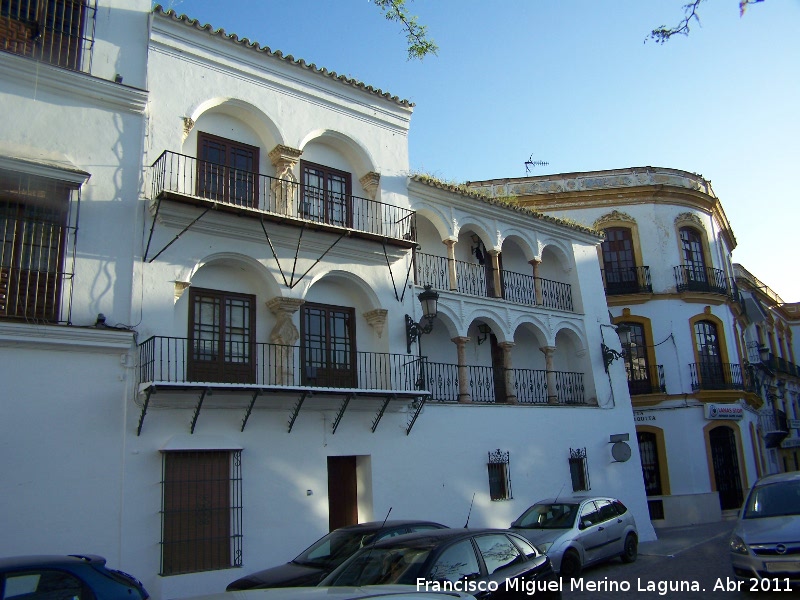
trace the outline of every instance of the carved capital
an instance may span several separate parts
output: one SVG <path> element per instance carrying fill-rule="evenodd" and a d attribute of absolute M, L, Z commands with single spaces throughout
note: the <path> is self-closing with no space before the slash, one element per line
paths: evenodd
<path fill-rule="evenodd" d="M 363 315 L 367 322 L 376 332 L 379 338 L 381 338 L 387 318 L 388 310 L 379 308 L 363 313 Z"/>
<path fill-rule="evenodd" d="M 286 180 L 297 181 L 292 170 L 299 160 L 303 150 L 294 149 L 284 145 L 278 144 L 267 154 L 276 170 L 276 178 Z"/>
<path fill-rule="evenodd" d="M 276 297 L 266 302 L 266 305 L 275 316 L 277 321 L 270 334 L 270 339 L 272 343 L 287 345 L 294 345 L 300 337 L 299 331 L 292 321 L 292 315 L 304 304 L 305 300 L 294 298 Z"/>
<path fill-rule="evenodd" d="M 183 139 L 186 139 L 193 128 L 195 124 L 194 120 L 190 117 L 183 117 Z"/>
<path fill-rule="evenodd" d="M 380 182 L 380 174 L 376 172 L 369 172 L 359 180 L 366 194 L 368 195 L 369 199 L 375 200 L 376 198 Z"/>
<path fill-rule="evenodd" d="M 174 281 L 174 302 L 178 303 L 177 302 L 181 297 L 187 288 L 188 289 L 191 285 L 191 283 L 187 281 Z"/>

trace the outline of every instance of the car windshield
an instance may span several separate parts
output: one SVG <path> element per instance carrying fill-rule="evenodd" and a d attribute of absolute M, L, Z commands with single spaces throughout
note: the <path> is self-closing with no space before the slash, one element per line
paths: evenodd
<path fill-rule="evenodd" d="M 335 531 L 323 537 L 293 560 L 292 562 L 303 565 L 324 568 L 331 570 L 343 562 L 363 546 L 369 544 L 375 536 L 376 531 L 366 532 L 359 530 L 350 530 L 348 531 Z"/>
<path fill-rule="evenodd" d="M 743 515 L 743 519 L 752 519 L 792 515 L 800 515 L 800 480 L 773 483 L 756 487 L 749 496 Z"/>
<path fill-rule="evenodd" d="M 545 503 L 532 506 L 518 519 L 511 525 L 514 527 L 536 529 L 566 529 L 573 528 L 578 510 L 578 504 L 556 503 Z"/>
<path fill-rule="evenodd" d="M 373 548 L 361 552 L 323 583 L 327 585 L 338 586 L 355 586 L 397 584 L 414 584 L 420 573 L 421 568 L 430 553 L 430 548 L 391 548 L 383 549 Z"/>

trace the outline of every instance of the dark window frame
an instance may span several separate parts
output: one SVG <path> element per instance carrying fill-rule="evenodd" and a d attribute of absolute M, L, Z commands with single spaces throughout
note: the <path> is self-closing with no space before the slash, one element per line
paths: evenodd
<path fill-rule="evenodd" d="M 617 226 L 604 229 L 605 238 L 601 245 L 601 249 L 603 260 L 603 269 L 605 278 L 606 288 L 609 293 L 634 293 L 639 291 L 638 274 L 633 242 L 633 232 L 631 228 Z"/>
<path fill-rule="evenodd" d="M 629 389 L 631 394 L 643 394 L 652 392 L 654 388 L 648 353 L 647 334 L 645 327 L 642 323 L 622 321 L 616 325 L 626 325 L 630 330 L 630 342 L 624 346 L 624 353 L 623 360 L 626 372 Z"/>
<path fill-rule="evenodd" d="M 495 501 L 511 500 L 513 497 L 510 478 L 510 452 L 498 449 L 488 453 L 488 459 L 487 466 L 490 495 L 490 500 Z"/>
<path fill-rule="evenodd" d="M 686 278 L 689 283 L 694 282 L 705 284 L 708 282 L 708 277 L 704 246 L 704 235 L 694 227 L 685 226 L 680 228 L 679 233 L 681 244 L 681 253 L 686 274 Z"/>
<path fill-rule="evenodd" d="M 640 453 L 645 491 L 647 496 L 659 496 L 663 494 L 661 478 L 661 467 L 658 452 L 658 437 L 654 432 L 646 431 L 637 431 L 637 440 Z"/>
<path fill-rule="evenodd" d="M 309 161 L 300 160 L 300 205 L 298 209 L 300 218 L 316 222 L 345 227 L 352 227 L 353 216 L 352 178 L 351 173 Z M 322 178 L 322 186 L 311 186 L 308 182 L 309 176 Z M 344 184 L 344 191 L 331 189 L 334 180 L 341 180 Z M 316 173 L 311 175 L 311 170 Z"/>
<path fill-rule="evenodd" d="M 232 205 L 249 208 L 258 208 L 260 179 L 259 174 L 260 148 L 245 143 L 200 131 L 197 136 L 197 196 Z M 214 149 L 223 156 L 221 160 L 211 160 L 206 154 Z M 241 168 L 235 165 L 238 158 L 245 158 L 249 168 Z"/>
<path fill-rule="evenodd" d="M 165 576 L 210 571 L 242 566 L 242 495 L 241 450 L 182 450 L 162 452 L 162 507 L 161 562 L 160 575 Z"/>
<path fill-rule="evenodd" d="M 570 447 L 569 452 L 569 469 L 572 482 L 573 492 L 583 491 L 587 491 L 591 490 L 588 468 L 588 460 L 586 447 L 574 449 Z"/>
<path fill-rule="evenodd" d="M 694 322 L 693 330 L 698 361 L 697 367 L 699 380 L 704 389 L 724 389 L 726 385 L 726 372 L 723 364 L 722 347 L 719 328 L 715 322 L 705 319 Z"/>
<path fill-rule="evenodd" d="M 356 359 L 357 355 L 355 309 L 351 307 L 331 305 L 306 301 L 301 308 L 300 347 L 302 371 L 301 376 L 302 384 L 318 387 L 353 388 L 357 385 Z M 331 325 L 332 319 L 345 320 L 348 336 L 336 336 L 336 325 Z M 316 334 L 311 327 L 311 319 L 315 317 L 323 323 L 324 332 Z M 338 360 L 337 356 L 344 356 L 345 360 Z M 311 344 L 317 340 L 322 344 Z M 319 339 L 312 341 L 312 335 Z M 314 355 L 321 352 L 322 356 Z"/>
<path fill-rule="evenodd" d="M 3 169 L 0 173 L 0 318 L 22 320 L 27 322 L 48 323 L 71 322 L 72 288 L 80 194 L 78 185 L 53 178 Z"/>
<path fill-rule="evenodd" d="M 256 383 L 256 295 L 202 288 L 190 287 L 188 323 L 187 378 L 190 381 L 210 381 L 218 383 Z M 234 303 L 247 304 L 246 311 L 248 323 L 246 327 L 242 327 L 242 335 L 233 337 L 228 312 L 234 307 Z M 215 307 L 219 308 L 216 322 L 210 324 L 216 336 L 209 339 L 202 335 L 209 332 L 207 323 L 198 320 L 198 304 L 213 301 Z M 240 337 L 247 338 L 239 351 L 246 350 L 248 361 L 227 360 L 227 355 L 233 352 L 232 342 Z M 211 343 L 213 352 L 204 352 L 199 347 L 200 342 Z M 208 359 L 201 358 L 200 353 L 213 357 Z"/>

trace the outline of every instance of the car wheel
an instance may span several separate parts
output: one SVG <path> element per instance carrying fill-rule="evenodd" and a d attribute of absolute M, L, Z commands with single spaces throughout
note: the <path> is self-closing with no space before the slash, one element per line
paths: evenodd
<path fill-rule="evenodd" d="M 632 563 L 637 559 L 638 553 L 638 544 L 636 536 L 631 533 L 626 537 L 624 549 L 620 556 L 624 563 Z"/>
<path fill-rule="evenodd" d="M 569 578 L 574 578 L 580 575 L 582 567 L 579 555 L 573 550 L 569 550 L 563 555 L 560 568 L 560 575 Z"/>

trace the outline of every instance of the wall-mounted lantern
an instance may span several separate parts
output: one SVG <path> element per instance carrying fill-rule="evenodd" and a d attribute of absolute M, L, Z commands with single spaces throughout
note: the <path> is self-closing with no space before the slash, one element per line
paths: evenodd
<path fill-rule="evenodd" d="M 623 349 L 621 353 L 609 347 L 603 342 L 601 342 L 601 348 L 603 356 L 605 370 L 608 374 L 609 367 L 613 361 L 625 357 L 625 352 L 624 348 L 630 344 L 631 337 L 630 333 L 631 333 L 630 327 L 624 324 L 620 324 L 615 326 L 616 331 L 620 339 Z"/>
<path fill-rule="evenodd" d="M 489 334 L 491 330 L 490 326 L 484 323 L 480 323 L 478 327 L 479 336 L 477 338 L 477 345 L 481 345 L 487 339 Z"/>
<path fill-rule="evenodd" d="M 427 334 L 431 332 L 433 327 L 433 319 L 438 315 L 438 302 L 439 294 L 432 289 L 430 285 L 426 285 L 423 292 L 418 295 L 422 308 L 422 321 L 416 323 L 410 315 L 405 315 L 407 339 L 407 353 L 411 354 L 411 345 L 423 334 Z M 421 323 L 425 320 L 425 324 Z"/>

